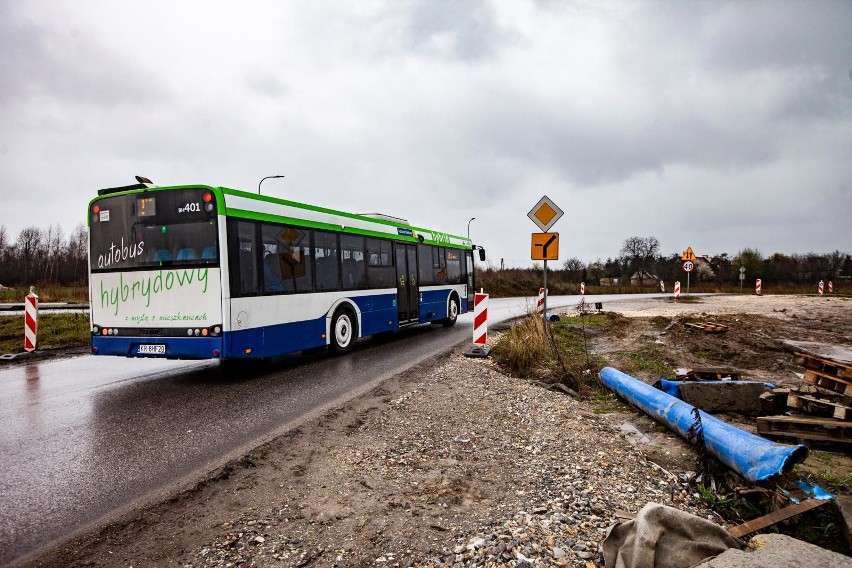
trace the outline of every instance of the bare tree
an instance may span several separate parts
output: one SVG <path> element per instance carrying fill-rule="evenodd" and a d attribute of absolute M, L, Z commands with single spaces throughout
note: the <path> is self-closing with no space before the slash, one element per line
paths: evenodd
<path fill-rule="evenodd" d="M 586 267 L 582 260 L 576 257 L 573 257 L 566 260 L 563 264 L 563 268 L 566 272 L 570 282 L 578 282 L 582 277 Z"/>
<path fill-rule="evenodd" d="M 653 237 L 642 237 L 634 236 L 626 239 L 620 251 L 620 257 L 624 263 L 628 266 L 630 271 L 638 273 L 640 285 L 643 285 L 643 279 L 650 263 L 659 252 L 660 244 L 657 238 Z"/>
<path fill-rule="evenodd" d="M 35 279 L 36 275 L 34 270 L 31 270 L 34 260 L 43 252 L 43 240 L 42 231 L 36 227 L 26 227 L 19 234 L 16 243 L 17 252 L 23 264 L 24 279 L 23 281 L 25 285 L 29 282 L 31 278 Z"/>
<path fill-rule="evenodd" d="M 79 281 L 80 274 L 85 276 L 87 271 L 86 264 L 88 253 L 87 249 L 88 241 L 88 235 L 86 227 L 80 222 L 75 228 L 69 237 L 67 248 L 68 261 L 72 270 L 72 278 L 74 282 Z"/>
<path fill-rule="evenodd" d="M 58 224 L 49 226 L 44 241 L 45 252 L 44 279 L 48 282 L 55 283 L 58 278 L 58 269 L 61 258 L 64 252 L 64 238 L 61 228 Z"/>

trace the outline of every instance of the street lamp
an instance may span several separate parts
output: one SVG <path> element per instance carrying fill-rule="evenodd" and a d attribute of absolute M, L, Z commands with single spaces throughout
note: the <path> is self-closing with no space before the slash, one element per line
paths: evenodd
<path fill-rule="evenodd" d="M 283 178 L 286 176 L 282 175 L 270 175 L 272 176 L 267 176 L 261 179 L 258 185 L 258 194 L 260 194 L 261 183 L 262 184 L 264 180 L 268 179 Z"/>
<path fill-rule="evenodd" d="M 470 223 L 477 218 L 472 218 L 468 221 L 467 234 L 468 240 L 470 240 Z"/>

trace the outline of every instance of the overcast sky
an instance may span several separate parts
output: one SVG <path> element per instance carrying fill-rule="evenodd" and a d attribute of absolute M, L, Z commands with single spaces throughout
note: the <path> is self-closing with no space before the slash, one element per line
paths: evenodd
<path fill-rule="evenodd" d="M 256 191 L 260 178 L 277 173 L 287 177 L 263 182 L 265 194 L 356 212 L 381 212 L 409 219 L 413 224 L 459 234 L 471 233 L 496 266 L 530 266 L 530 233 L 538 230 L 525 214 L 545 194 L 567 213 L 551 230 L 561 234 L 560 263 L 572 255 L 587 261 L 615 256 L 627 236 L 657 236 L 666 254 L 692 247 L 697 254 L 736 253 L 746 246 L 770 253 L 852 251 L 852 1 L 755 2 L 441 1 L 318 1 L 290 2 L 1 0 L 0 7 L 0 222 L 14 239 L 24 226 L 60 224 L 66 233 L 85 220 L 86 205 L 98 188 L 130 184 L 138 173 L 161 185 L 201 183 Z"/>

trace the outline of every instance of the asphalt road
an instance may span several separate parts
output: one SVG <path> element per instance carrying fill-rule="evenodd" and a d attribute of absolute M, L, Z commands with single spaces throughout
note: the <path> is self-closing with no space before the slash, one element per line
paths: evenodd
<path fill-rule="evenodd" d="M 382 340 L 363 339 L 347 357 L 292 356 L 258 367 L 222 367 L 215 361 L 189 362 L 83 356 L 0 371 L 0 565 L 9 564 L 97 522 L 118 509 L 149 500 L 220 465 L 301 422 L 366 391 L 387 378 L 471 338 L 472 314 L 465 314 L 454 328 L 426 325 L 408 329 Z M 534 299 L 491 299 L 489 325 L 524 314 Z M 576 305 L 578 296 L 550 297 L 549 307 Z M 628 296 L 586 296 L 586 301 L 614 301 Z"/>

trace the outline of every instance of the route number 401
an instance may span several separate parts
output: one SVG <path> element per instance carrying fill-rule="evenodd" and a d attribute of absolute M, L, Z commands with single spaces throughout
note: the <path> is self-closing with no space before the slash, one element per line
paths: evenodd
<path fill-rule="evenodd" d="M 178 213 L 193 212 L 200 212 L 201 208 L 200 203 L 188 203 L 181 207 L 178 208 Z"/>

